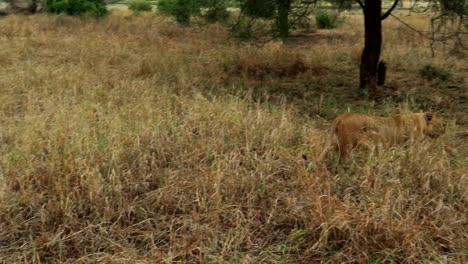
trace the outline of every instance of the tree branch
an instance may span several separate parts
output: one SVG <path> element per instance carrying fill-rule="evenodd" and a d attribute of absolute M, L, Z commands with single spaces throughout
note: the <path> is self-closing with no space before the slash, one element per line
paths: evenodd
<path fill-rule="evenodd" d="M 399 1 L 400 0 L 394 0 L 394 2 L 390 9 L 388 10 L 387 11 L 381 18 L 381 20 L 383 20 L 387 18 L 396 7 Z"/>
<path fill-rule="evenodd" d="M 418 34 L 424 37 L 425 38 L 432 40 L 432 38 L 427 36 L 424 32 L 413 27 L 407 23 L 397 17 L 392 14 L 390 15 L 405 26 L 412 30 Z"/>
<path fill-rule="evenodd" d="M 360 0 L 356 0 L 356 1 L 360 6 L 363 10 L 365 7 L 364 3 Z"/>

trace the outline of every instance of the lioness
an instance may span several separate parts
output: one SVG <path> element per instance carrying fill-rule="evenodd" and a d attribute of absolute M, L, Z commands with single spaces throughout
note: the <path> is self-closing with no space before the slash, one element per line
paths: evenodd
<path fill-rule="evenodd" d="M 389 146 L 405 142 L 409 140 L 420 140 L 427 136 L 436 137 L 445 131 L 441 120 L 436 113 L 429 112 L 423 113 L 415 113 L 405 114 L 388 117 L 380 117 L 357 113 L 348 113 L 340 114 L 334 121 L 332 127 L 332 137 L 336 135 L 336 141 L 330 139 L 317 161 L 320 161 L 323 159 L 333 145 L 339 149 L 340 157 L 346 157 L 350 149 L 359 145 L 364 145 L 369 147 L 373 145 L 378 145 Z"/>

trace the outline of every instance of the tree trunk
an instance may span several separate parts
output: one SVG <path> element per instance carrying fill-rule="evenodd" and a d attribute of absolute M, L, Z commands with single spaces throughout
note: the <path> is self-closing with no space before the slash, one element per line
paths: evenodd
<path fill-rule="evenodd" d="M 382 60 L 381 60 L 378 65 L 377 81 L 377 85 L 381 86 L 385 84 L 386 76 L 386 72 L 387 68 L 386 63 Z"/>
<path fill-rule="evenodd" d="M 31 0 L 30 4 L 28 6 L 28 8 L 27 8 L 30 13 L 36 13 L 38 5 L 38 0 Z"/>
<path fill-rule="evenodd" d="M 382 36 L 381 11 L 382 5 L 382 0 L 366 0 L 363 8 L 365 31 L 365 43 L 361 58 L 360 73 L 360 88 L 369 88 L 369 93 L 373 98 L 376 94 L 377 78 L 377 70 L 381 52 Z"/>
<path fill-rule="evenodd" d="M 288 37 L 289 33 L 289 14 L 291 7 L 291 0 L 279 0 L 277 3 L 277 7 L 278 13 L 276 23 L 277 29 L 281 38 L 284 39 Z"/>

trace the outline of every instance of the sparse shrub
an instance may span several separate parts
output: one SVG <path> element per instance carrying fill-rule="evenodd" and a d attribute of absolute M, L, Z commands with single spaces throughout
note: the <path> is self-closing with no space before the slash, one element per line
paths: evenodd
<path fill-rule="evenodd" d="M 97 17 L 101 17 L 107 15 L 108 13 L 105 2 L 101 0 L 47 0 L 46 11 L 51 14 L 64 14 L 74 16 L 81 16 L 83 15 Z"/>
<path fill-rule="evenodd" d="M 421 76 L 428 80 L 439 79 L 443 81 L 444 81 L 448 80 L 451 76 L 451 73 L 447 70 L 443 68 L 437 67 L 430 65 L 425 65 L 420 71 Z"/>
<path fill-rule="evenodd" d="M 254 37 L 254 31 L 252 20 L 247 18 L 240 18 L 238 22 L 234 25 L 232 26 L 231 31 L 234 37 L 235 37 L 241 40 L 246 40 L 250 39 Z"/>
<path fill-rule="evenodd" d="M 129 2 L 129 4 L 128 8 L 134 12 L 138 13 L 139 12 L 145 12 L 150 11 L 152 10 L 152 6 L 150 2 L 146 0 L 133 0 Z"/>
<path fill-rule="evenodd" d="M 333 12 L 329 12 L 321 11 L 316 15 L 315 20 L 316 18 L 316 24 L 319 29 L 331 29 L 339 27 L 343 22 L 343 20 L 340 16 L 339 13 Z"/>

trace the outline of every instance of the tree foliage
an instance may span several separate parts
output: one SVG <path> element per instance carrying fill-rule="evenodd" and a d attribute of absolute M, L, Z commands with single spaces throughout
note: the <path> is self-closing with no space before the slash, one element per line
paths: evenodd
<path fill-rule="evenodd" d="M 468 2 L 465 0 L 440 0 L 434 2 L 435 6 L 440 8 L 440 10 L 443 14 L 462 17 L 466 17 L 468 14 Z"/>
<path fill-rule="evenodd" d="M 248 16 L 253 17 L 260 18 L 271 19 L 274 17 L 276 9 L 276 2 L 274 1 L 262 0 L 241 0 L 240 3 L 242 13 Z"/>
<path fill-rule="evenodd" d="M 466 38 L 468 35 L 468 1 L 464 0 L 439 0 L 434 2 L 432 6 L 434 10 L 438 11 L 438 15 L 432 18 L 432 30 L 431 34 L 433 42 L 440 41 L 446 41 L 452 39 L 456 39 L 456 46 L 466 49 Z"/>
<path fill-rule="evenodd" d="M 101 0 L 47 0 L 46 5 L 46 12 L 53 14 L 64 14 L 74 16 L 88 15 L 89 16 L 99 17 L 107 15 L 108 13 L 105 2 Z"/>
<path fill-rule="evenodd" d="M 179 24 L 187 26 L 191 23 L 193 17 L 201 17 L 206 19 L 206 21 L 211 22 L 222 21 L 226 20 L 229 15 L 226 9 L 228 2 L 227 0 L 160 0 L 157 5 L 159 11 L 164 14 L 174 16 Z"/>
<path fill-rule="evenodd" d="M 255 32 L 259 27 L 264 34 L 260 34 L 263 38 L 267 35 L 272 38 L 285 38 L 289 35 L 291 28 L 294 28 L 301 24 L 303 18 L 307 18 L 313 10 L 312 7 L 319 1 L 315 0 L 306 1 L 300 0 L 239 0 L 241 9 L 238 23 L 233 28 L 234 31 L 242 30 L 244 32 Z"/>

